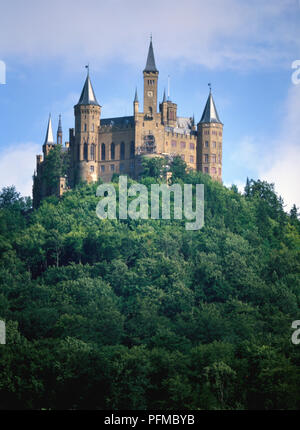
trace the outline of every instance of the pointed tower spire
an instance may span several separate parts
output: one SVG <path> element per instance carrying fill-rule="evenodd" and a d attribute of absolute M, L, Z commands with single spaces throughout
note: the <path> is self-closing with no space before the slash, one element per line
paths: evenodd
<path fill-rule="evenodd" d="M 80 98 L 78 102 L 78 105 L 95 105 L 99 106 L 93 88 L 90 78 L 89 73 L 89 66 L 86 66 L 87 70 L 87 75 L 86 79 Z"/>
<path fill-rule="evenodd" d="M 61 119 L 61 115 L 60 113 L 59 118 L 57 133 L 57 144 L 63 145 L 62 144 L 62 126 Z"/>
<path fill-rule="evenodd" d="M 54 144 L 53 132 L 52 125 L 51 114 L 49 114 L 49 117 L 47 131 L 45 140 L 45 144 Z"/>
<path fill-rule="evenodd" d="M 133 104 L 134 115 L 136 116 L 138 114 L 139 110 L 139 102 L 138 100 L 137 87 L 135 91 L 135 96 Z"/>
<path fill-rule="evenodd" d="M 134 102 L 139 102 L 138 98 L 137 89 L 136 87 L 135 94 Z"/>
<path fill-rule="evenodd" d="M 58 131 L 62 131 L 61 114 L 60 113 L 59 117 L 58 130 Z"/>
<path fill-rule="evenodd" d="M 211 84 L 209 84 L 210 90 L 208 98 L 201 118 L 200 123 L 217 123 L 222 124 L 219 118 L 216 108 L 213 98 L 211 90 Z"/>
<path fill-rule="evenodd" d="M 157 68 L 156 67 L 154 55 L 152 40 L 152 33 L 151 35 L 150 42 L 147 59 L 146 66 L 144 70 L 144 72 L 158 72 Z"/>
<path fill-rule="evenodd" d="M 166 94 L 166 92 L 164 88 L 163 99 L 163 103 L 167 101 Z"/>

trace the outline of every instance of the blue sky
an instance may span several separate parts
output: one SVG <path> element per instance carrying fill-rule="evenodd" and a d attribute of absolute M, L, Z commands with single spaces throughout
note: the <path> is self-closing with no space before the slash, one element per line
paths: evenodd
<path fill-rule="evenodd" d="M 159 93 L 161 98 L 169 74 L 171 78 L 171 99 L 178 104 L 178 115 L 193 116 L 199 122 L 208 94 L 208 82 L 212 82 L 213 94 L 219 115 L 224 125 L 223 160 L 223 179 L 226 186 L 235 183 L 242 189 L 247 176 L 274 182 L 276 190 L 282 195 L 288 209 L 293 202 L 300 206 L 300 194 L 298 190 L 300 175 L 300 84 L 292 83 L 292 63 L 300 57 L 300 0 L 196 0 L 153 0 L 147 3 L 135 0 L 84 0 L 53 0 L 49 2 L 38 0 L 12 0 L 2 5 L 0 19 L 0 59 L 6 63 L 6 85 L 0 85 L 0 187 L 15 184 L 24 195 L 30 194 L 36 153 L 40 153 L 46 131 L 48 116 L 51 111 L 55 132 L 57 126 L 58 114 L 62 114 L 64 140 L 68 140 L 68 129 L 74 126 L 73 107 L 78 100 L 86 75 L 85 64 L 89 63 L 91 77 L 98 101 L 102 106 L 102 117 L 131 115 L 134 92 L 137 85 L 141 107 L 143 78 L 142 73 L 146 60 L 150 33 L 152 32 L 156 63 L 159 70 Z"/>

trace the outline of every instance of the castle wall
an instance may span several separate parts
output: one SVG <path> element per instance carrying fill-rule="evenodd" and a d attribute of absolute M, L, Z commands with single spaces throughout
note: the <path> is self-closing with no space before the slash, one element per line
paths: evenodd
<path fill-rule="evenodd" d="M 99 160 L 97 168 L 97 175 L 104 181 L 110 181 L 112 176 L 114 173 L 121 174 L 127 174 L 133 176 L 134 174 L 134 155 L 131 150 L 131 145 L 134 145 L 135 135 L 135 131 L 131 124 L 127 124 L 122 127 L 106 126 L 100 127 L 98 139 L 98 158 Z M 102 154 L 103 143 L 105 146 L 105 160 Z M 114 145 L 114 158 L 112 152 L 112 142 Z M 124 152 L 120 149 L 124 143 Z"/>

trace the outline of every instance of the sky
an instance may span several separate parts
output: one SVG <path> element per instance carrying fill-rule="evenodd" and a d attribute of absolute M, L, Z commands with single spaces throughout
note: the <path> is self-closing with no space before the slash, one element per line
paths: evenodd
<path fill-rule="evenodd" d="M 223 180 L 226 187 L 235 184 L 242 190 L 247 178 L 259 179 L 274 183 L 276 192 L 283 197 L 287 211 L 294 203 L 300 208 L 300 194 L 298 188 L 300 179 L 300 0 L 152 0 L 148 2 L 137 0 L 54 0 L 50 2 L 43 0 L 0 0 L 0 188 L 14 184 L 21 195 L 31 195 L 32 177 L 36 162 L 36 154 L 40 153 L 45 137 L 49 113 L 51 112 L 55 133 L 60 113 L 62 117 L 64 140 L 68 140 L 68 129 L 75 126 L 73 108 L 79 98 L 86 76 L 85 64 L 90 64 L 90 75 L 97 98 L 102 107 L 102 117 L 132 115 L 135 87 L 142 105 L 143 76 L 150 36 L 152 32 L 156 64 L 159 71 L 159 99 L 161 99 L 170 74 L 170 99 L 177 103 L 179 116 L 195 116 L 196 123 L 200 120 L 208 95 L 208 83 L 212 84 L 213 95 L 220 119 L 224 124 L 223 147 Z"/>

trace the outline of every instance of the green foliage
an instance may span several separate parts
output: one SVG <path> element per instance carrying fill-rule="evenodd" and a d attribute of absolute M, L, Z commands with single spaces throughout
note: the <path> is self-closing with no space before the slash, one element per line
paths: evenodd
<path fill-rule="evenodd" d="M 186 172 L 187 166 L 180 156 L 175 156 L 172 161 L 170 166 L 170 170 L 172 174 L 172 182 L 174 183 L 178 181 L 179 180 L 184 180 L 186 176 Z"/>
<path fill-rule="evenodd" d="M 143 157 L 142 162 L 143 171 L 141 175 L 140 176 L 141 178 L 145 178 L 149 177 L 157 179 L 163 178 L 165 175 L 167 170 L 166 163 L 166 159 L 161 157 L 153 157 L 149 158 L 147 157 Z"/>
<path fill-rule="evenodd" d="M 7 322 L 7 345 L 0 347 L 0 409 L 7 409 L 239 409 L 300 409 L 300 348 L 291 343 L 291 323 L 299 318 L 300 290 L 300 233 L 297 207 L 286 215 L 282 200 L 275 194 L 273 184 L 248 179 L 244 196 L 234 186 L 228 189 L 200 172 L 187 172 L 183 161 L 177 157 L 170 166 L 173 181 L 205 185 L 205 225 L 200 231 L 187 231 L 179 220 L 99 220 L 95 212 L 98 201 L 96 194 L 97 184 L 82 184 L 59 199 L 53 196 L 45 199 L 37 210 L 32 211 L 30 200 L 21 198 L 13 187 L 3 189 L 0 195 L 0 318 Z M 141 182 L 148 187 L 162 178 L 165 166 L 162 158 L 150 158 L 144 162 L 145 170 Z M 49 159 L 54 166 L 52 179 L 64 171 L 58 149 Z M 115 175 L 113 184 L 118 192 L 118 179 Z"/>

